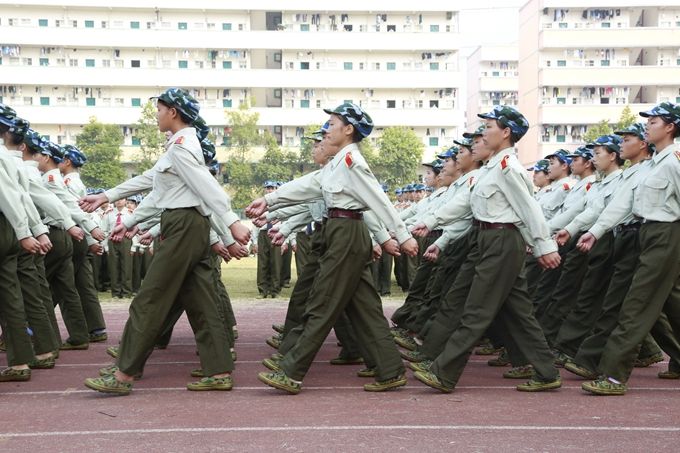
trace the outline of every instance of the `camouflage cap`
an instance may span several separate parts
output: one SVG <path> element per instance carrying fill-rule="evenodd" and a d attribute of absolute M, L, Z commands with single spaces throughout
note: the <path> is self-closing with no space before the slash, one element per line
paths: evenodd
<path fill-rule="evenodd" d="M 438 159 L 443 159 L 450 158 L 455 159 L 460 150 L 458 147 L 454 146 L 441 153 L 437 154 Z M 443 162 L 442 165 L 443 167 Z"/>
<path fill-rule="evenodd" d="M 594 141 L 585 146 L 591 149 L 598 146 L 603 146 L 612 151 L 620 154 L 622 139 L 619 135 L 609 134 L 607 135 L 603 135 L 599 137 Z"/>
<path fill-rule="evenodd" d="M 44 150 L 46 146 L 46 142 L 42 136 L 38 133 L 32 129 L 28 129 L 24 135 L 23 141 L 32 153 L 40 153 Z"/>
<path fill-rule="evenodd" d="M 76 147 L 72 145 L 66 145 L 63 147 L 64 157 L 65 158 L 69 159 L 74 167 L 82 167 L 86 163 L 87 159 L 84 153 Z"/>
<path fill-rule="evenodd" d="M 191 125 L 195 128 L 199 141 L 202 141 L 207 138 L 210 132 L 210 128 L 207 125 L 204 119 L 200 116 L 198 116 Z"/>
<path fill-rule="evenodd" d="M 406 192 L 413 192 L 414 190 L 414 185 L 412 184 L 408 184 L 404 187 L 403 191 Z"/>
<path fill-rule="evenodd" d="M 324 109 L 324 112 L 328 114 L 335 114 L 344 118 L 348 123 L 353 125 L 363 138 L 369 136 L 373 129 L 374 124 L 370 116 L 354 103 L 344 103 L 332 110 Z"/>
<path fill-rule="evenodd" d="M 45 140 L 45 148 L 40 150 L 40 154 L 46 155 L 50 157 L 58 164 L 62 162 L 64 157 L 64 152 L 62 148 L 58 145 L 50 141 Z"/>
<path fill-rule="evenodd" d="M 205 164 L 207 165 L 214 159 L 216 154 L 215 145 L 208 138 L 204 138 L 200 143 L 204 159 Z"/>
<path fill-rule="evenodd" d="M 532 169 L 535 172 L 548 172 L 549 165 L 549 161 L 546 159 L 541 159 L 536 162 Z"/>
<path fill-rule="evenodd" d="M 427 188 L 426 187 L 424 184 L 420 183 L 419 184 L 415 184 L 413 188 L 414 191 L 423 191 Z"/>
<path fill-rule="evenodd" d="M 30 123 L 26 120 L 22 118 L 16 117 L 14 120 L 14 125 L 10 127 L 10 132 L 12 132 L 21 136 L 23 136 L 26 132 L 26 131 L 30 129 Z"/>
<path fill-rule="evenodd" d="M 454 144 L 455 144 L 461 147 L 465 147 L 469 149 L 473 146 L 473 140 L 470 138 L 464 138 L 461 140 L 453 140 Z"/>
<path fill-rule="evenodd" d="M 467 132 L 463 133 L 463 137 L 466 139 L 472 140 L 475 136 L 482 136 L 486 128 L 486 124 L 481 124 L 475 131 L 471 132 Z"/>
<path fill-rule="evenodd" d="M 576 157 L 580 157 L 586 159 L 586 160 L 590 160 L 593 158 L 593 154 L 592 149 L 587 147 L 588 146 L 581 146 L 571 153 L 569 155 L 572 159 Z"/>
<path fill-rule="evenodd" d="M 680 128 L 680 104 L 676 104 L 669 102 L 662 102 L 648 111 L 640 112 L 639 115 L 645 117 L 651 117 L 658 116 L 669 122 L 674 124 Z"/>
<path fill-rule="evenodd" d="M 383 192 L 387 193 L 389 190 L 389 188 L 387 184 L 383 183 L 382 185 L 381 183 L 381 188 L 383 191 Z"/>
<path fill-rule="evenodd" d="M 490 112 L 483 114 L 477 114 L 478 117 L 486 119 L 497 120 L 502 126 L 510 128 L 515 140 L 519 140 L 525 135 L 529 128 L 529 124 L 525 117 L 517 110 L 510 106 L 506 106 L 498 105 Z"/>
<path fill-rule="evenodd" d="M 278 187 L 277 182 L 273 180 L 267 180 L 263 183 L 263 187 L 266 188 L 274 188 Z"/>
<path fill-rule="evenodd" d="M 544 157 L 544 159 L 548 160 L 552 158 L 556 158 L 562 162 L 562 163 L 566 163 L 567 165 L 571 164 L 572 160 L 569 151 L 568 151 L 564 149 L 559 149 L 553 153 Z"/>
<path fill-rule="evenodd" d="M 0 124 L 10 127 L 10 128 L 14 126 L 14 121 L 16 117 L 16 111 L 12 108 L 0 102 Z"/>
<path fill-rule="evenodd" d="M 395 190 L 395 194 L 397 195 L 401 195 L 402 193 L 402 188 L 396 188 Z"/>
<path fill-rule="evenodd" d="M 208 163 L 208 167 L 211 174 L 216 175 L 219 173 L 219 167 L 220 169 L 219 162 L 216 160 L 214 159 Z"/>
<path fill-rule="evenodd" d="M 192 124 L 199 116 L 200 106 L 197 100 L 184 89 L 172 87 L 156 97 L 149 98 L 159 100 L 171 107 L 175 108 Z"/>
<path fill-rule="evenodd" d="M 631 135 L 637 136 L 641 140 L 646 141 L 646 128 L 643 122 L 637 122 L 639 123 L 634 123 L 627 127 L 622 130 L 617 131 L 613 132 L 618 136 Z"/>

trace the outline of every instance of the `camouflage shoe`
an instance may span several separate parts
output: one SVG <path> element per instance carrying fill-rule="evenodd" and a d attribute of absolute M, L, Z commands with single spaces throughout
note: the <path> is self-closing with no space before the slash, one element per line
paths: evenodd
<path fill-rule="evenodd" d="M 423 353 L 422 353 L 417 350 L 413 351 L 400 351 L 400 354 L 402 358 L 410 362 L 421 362 L 426 359 L 426 358 Z"/>
<path fill-rule="evenodd" d="M 277 349 L 281 346 L 282 337 L 281 335 L 277 335 L 271 337 L 266 340 L 266 344 L 275 349 Z"/>
<path fill-rule="evenodd" d="M 432 360 L 423 360 L 419 362 L 409 362 L 407 365 L 414 371 L 429 372 L 431 366 L 433 362 Z"/>
<path fill-rule="evenodd" d="M 31 377 L 31 369 L 16 369 L 9 367 L 0 371 L 0 382 L 14 382 L 29 381 Z"/>
<path fill-rule="evenodd" d="M 406 385 L 407 381 L 405 374 L 402 374 L 396 377 L 382 381 L 377 381 L 364 385 L 364 390 L 370 392 L 380 392 L 395 389 Z"/>
<path fill-rule="evenodd" d="M 275 360 L 271 358 L 267 358 L 262 361 L 263 365 L 267 368 L 273 371 L 282 371 L 279 364 L 279 361 Z"/>
<path fill-rule="evenodd" d="M 415 351 L 418 345 L 415 340 L 411 336 L 406 335 L 398 336 L 393 338 L 396 344 L 410 351 Z"/>
<path fill-rule="evenodd" d="M 376 372 L 375 368 L 362 368 L 357 372 L 357 376 L 362 378 L 375 377 L 376 373 Z"/>
<path fill-rule="evenodd" d="M 446 386 L 434 373 L 427 371 L 416 371 L 414 374 L 415 378 L 426 385 L 435 389 L 439 390 L 444 393 L 450 393 L 453 391 L 453 387 Z"/>
<path fill-rule="evenodd" d="M 582 390 L 598 395 L 614 396 L 625 395 L 627 388 L 627 384 L 615 383 L 605 377 L 600 379 L 582 383 Z"/>
<path fill-rule="evenodd" d="M 278 361 L 282 360 L 284 358 L 283 354 L 276 352 L 269 357 L 272 359 Z"/>
<path fill-rule="evenodd" d="M 475 349 L 474 354 L 476 355 L 485 356 L 498 354 L 502 352 L 504 348 L 497 348 L 490 344 L 487 344 Z"/>
<path fill-rule="evenodd" d="M 488 366 L 498 367 L 502 367 L 510 365 L 510 360 L 506 350 L 504 348 L 500 353 L 498 357 L 493 359 L 489 359 L 487 362 Z"/>
<path fill-rule="evenodd" d="M 89 378 L 84 381 L 84 385 L 89 388 L 98 392 L 121 395 L 129 395 L 132 389 L 132 383 L 120 381 L 116 379 L 114 375 L 107 375 L 99 378 Z"/>
<path fill-rule="evenodd" d="M 99 375 L 103 377 L 103 376 L 114 375 L 116 371 L 120 370 L 119 369 L 116 365 L 109 365 L 111 366 L 104 367 L 99 369 Z M 141 372 L 134 375 L 133 374 L 133 379 L 136 380 L 140 379 L 142 377 L 142 373 Z"/>
<path fill-rule="evenodd" d="M 119 352 L 119 346 L 111 346 L 106 349 L 106 353 L 112 357 L 114 358 L 118 358 Z"/>
<path fill-rule="evenodd" d="M 559 368 L 563 368 L 565 364 L 569 361 L 573 361 L 573 358 L 568 355 L 564 353 L 559 351 L 555 351 L 555 356 L 554 363 L 555 367 Z"/>
<path fill-rule="evenodd" d="M 664 360 L 663 354 L 659 353 L 643 358 L 637 358 L 634 363 L 634 367 L 644 368 L 656 363 L 661 362 Z"/>
<path fill-rule="evenodd" d="M 89 347 L 89 342 L 78 344 L 74 344 L 67 341 L 60 346 L 60 350 L 87 350 Z"/>
<path fill-rule="evenodd" d="M 537 392 L 556 389 L 560 388 L 562 384 L 561 378 L 558 376 L 555 380 L 551 381 L 542 381 L 531 378 L 528 382 L 519 385 L 515 388 L 519 391 L 528 392 Z"/>
<path fill-rule="evenodd" d="M 89 334 L 89 342 L 92 343 L 99 342 L 103 342 L 107 340 L 108 336 L 106 332 L 102 332 L 94 332 Z"/>
<path fill-rule="evenodd" d="M 657 374 L 658 378 L 663 379 L 680 379 L 680 372 L 676 372 L 668 370 L 666 371 L 662 371 Z"/>
<path fill-rule="evenodd" d="M 284 324 L 273 324 L 272 327 L 272 329 L 276 332 L 280 334 L 283 334 L 284 330 Z"/>
<path fill-rule="evenodd" d="M 231 348 L 230 351 L 231 357 L 233 362 L 236 362 L 237 360 L 237 353 L 234 348 Z"/>
<path fill-rule="evenodd" d="M 237 340 L 239 337 L 239 332 L 236 326 L 235 326 L 232 328 L 233 332 L 233 336 L 234 340 Z"/>
<path fill-rule="evenodd" d="M 282 371 L 275 372 L 262 372 L 258 374 L 258 379 L 265 384 L 280 390 L 286 391 L 291 394 L 298 394 L 301 389 L 301 382 L 296 382 L 291 379 Z"/>
<path fill-rule="evenodd" d="M 50 357 L 43 359 L 36 359 L 29 363 L 29 367 L 32 369 L 54 369 L 56 361 L 54 357 L 50 355 Z"/>
<path fill-rule="evenodd" d="M 504 378 L 513 379 L 523 379 L 530 378 L 534 375 L 534 370 L 532 365 L 526 365 L 524 366 L 520 366 L 511 368 L 511 369 L 504 372 L 503 375 Z"/>
<path fill-rule="evenodd" d="M 364 363 L 364 359 L 360 357 L 352 358 L 337 357 L 330 360 L 330 364 L 333 365 L 353 365 L 362 364 Z"/>
<path fill-rule="evenodd" d="M 579 365 L 572 361 L 567 361 L 564 366 L 564 369 L 585 379 L 592 380 L 596 380 L 599 374 Z"/>
<path fill-rule="evenodd" d="M 198 381 L 187 384 L 187 389 L 191 391 L 230 391 L 233 387 L 233 380 L 231 376 L 228 376 L 219 378 L 211 377 L 204 377 Z"/>
<path fill-rule="evenodd" d="M 390 328 L 390 333 L 395 337 L 405 335 L 407 334 L 407 331 L 404 329 L 399 327 L 393 326 L 395 327 Z"/>
<path fill-rule="evenodd" d="M 205 376 L 202 369 L 203 368 L 199 368 L 191 370 L 190 375 L 191 377 L 200 378 L 206 377 Z"/>

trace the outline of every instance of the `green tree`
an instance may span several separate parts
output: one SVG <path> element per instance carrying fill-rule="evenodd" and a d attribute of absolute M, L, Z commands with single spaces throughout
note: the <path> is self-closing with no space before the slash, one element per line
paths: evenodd
<path fill-rule="evenodd" d="M 263 140 L 265 148 L 265 152 L 262 158 L 256 163 L 254 171 L 254 181 L 259 187 L 267 180 L 286 181 L 290 180 L 299 172 L 297 167 L 298 157 L 295 153 L 282 151 L 272 134 L 267 131 L 263 135 Z"/>
<path fill-rule="evenodd" d="M 417 170 L 421 164 L 424 148 L 422 141 L 411 129 L 404 127 L 388 127 L 383 130 L 383 134 L 378 141 L 379 152 L 373 165 L 374 173 L 380 182 L 386 183 L 391 187 L 404 184 L 415 179 L 417 174 Z M 372 165 L 368 158 L 367 162 Z"/>
<path fill-rule="evenodd" d="M 253 164 L 245 159 L 238 156 L 231 156 L 226 163 L 224 169 L 228 184 L 227 189 L 231 196 L 232 200 L 232 207 L 238 209 L 246 207 L 251 201 L 261 195 L 257 187 L 254 183 Z"/>
<path fill-rule="evenodd" d="M 604 119 L 598 123 L 589 127 L 583 137 L 583 138 L 586 143 L 590 143 L 602 135 L 605 135 L 613 133 L 613 130 L 608 120 Z"/>
<path fill-rule="evenodd" d="M 249 101 L 240 105 L 237 110 L 230 110 L 225 112 L 231 132 L 227 141 L 229 148 L 229 157 L 225 166 L 225 174 L 228 184 L 227 189 L 232 198 L 232 203 L 235 208 L 243 208 L 260 194 L 257 190 L 257 186 L 254 180 L 254 164 L 248 160 L 251 148 L 260 144 L 262 140 L 258 129 L 259 113 L 249 112 Z"/>
<path fill-rule="evenodd" d="M 76 144 L 86 155 L 88 160 L 81 171 L 81 176 L 86 186 L 110 188 L 119 184 L 126 179 L 126 174 L 120 160 L 122 155 L 121 146 L 123 142 L 123 135 L 119 126 L 97 122 L 96 117 L 91 117 L 89 123 L 83 127 L 82 131 L 76 138 Z"/>
<path fill-rule="evenodd" d="M 630 106 L 626 105 L 622 111 L 619 121 L 615 124 L 615 131 L 623 130 L 638 121 L 638 117 L 632 113 Z"/>
<path fill-rule="evenodd" d="M 140 150 L 135 156 L 135 161 L 137 164 L 137 172 L 141 173 L 153 166 L 164 150 L 165 138 L 164 134 L 159 130 L 156 118 L 156 110 L 155 105 L 152 101 L 148 101 L 143 107 L 139 121 L 133 126 L 136 130 L 136 136 L 140 141 Z"/>
<path fill-rule="evenodd" d="M 259 113 L 249 111 L 249 102 L 245 102 L 239 106 L 238 110 L 230 110 L 226 112 L 228 123 L 231 129 L 229 140 L 229 145 L 234 152 L 238 154 L 240 158 L 246 159 L 252 147 L 261 144 L 261 139 L 258 128 Z"/>
<path fill-rule="evenodd" d="M 298 157 L 298 165 L 301 170 L 306 166 L 312 166 L 314 165 L 311 153 L 313 146 L 313 141 L 305 139 L 301 141 Z M 309 124 L 304 129 L 304 136 L 310 136 L 314 132 L 320 129 L 321 125 L 315 124 Z"/>

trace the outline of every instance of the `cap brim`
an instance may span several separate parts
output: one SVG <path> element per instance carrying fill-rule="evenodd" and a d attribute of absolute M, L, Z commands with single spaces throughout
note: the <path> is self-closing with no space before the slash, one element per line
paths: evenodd
<path fill-rule="evenodd" d="M 466 148 L 471 146 L 471 144 L 467 144 L 460 142 L 456 140 L 453 140 L 453 143 Z"/>
<path fill-rule="evenodd" d="M 335 110 L 327 109 L 323 109 L 324 112 L 330 115 L 331 114 L 337 114 L 338 112 L 333 111 Z"/>
<path fill-rule="evenodd" d="M 497 117 L 493 116 L 494 115 L 484 114 L 477 114 L 478 117 L 484 119 L 497 119 Z"/>
<path fill-rule="evenodd" d="M 659 114 L 651 110 L 649 111 L 647 111 L 639 112 L 639 116 L 645 117 L 660 116 Z"/>

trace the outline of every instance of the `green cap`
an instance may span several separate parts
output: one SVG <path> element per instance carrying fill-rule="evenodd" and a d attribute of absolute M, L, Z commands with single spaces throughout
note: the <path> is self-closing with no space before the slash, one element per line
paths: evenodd
<path fill-rule="evenodd" d="M 662 102 L 648 111 L 640 112 L 640 116 L 646 117 L 650 117 L 657 116 L 661 117 L 665 120 L 674 124 L 680 128 L 680 104 L 676 104 L 669 102 Z"/>
<path fill-rule="evenodd" d="M 328 114 L 335 114 L 343 117 L 358 130 L 363 137 L 367 137 L 372 131 L 374 124 L 370 116 L 357 105 L 353 103 L 344 103 L 332 110 L 324 109 L 324 112 Z"/>
<path fill-rule="evenodd" d="M 529 124 L 525 117 L 517 110 L 510 106 L 506 106 L 498 105 L 490 112 L 476 115 L 481 118 L 488 119 L 497 120 L 502 126 L 510 128 L 515 140 L 519 140 L 525 135 L 529 128 Z"/>
<path fill-rule="evenodd" d="M 180 88 L 170 88 L 157 97 L 153 97 L 150 99 L 157 99 L 170 106 L 177 109 L 180 112 L 192 123 L 199 118 L 199 114 L 200 106 L 197 100 L 186 91 Z"/>
<path fill-rule="evenodd" d="M 482 124 L 473 132 L 467 132 L 463 133 L 463 137 L 466 139 L 472 140 L 475 136 L 482 136 L 486 127 L 486 125 Z"/>

